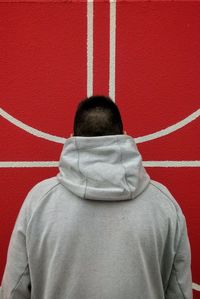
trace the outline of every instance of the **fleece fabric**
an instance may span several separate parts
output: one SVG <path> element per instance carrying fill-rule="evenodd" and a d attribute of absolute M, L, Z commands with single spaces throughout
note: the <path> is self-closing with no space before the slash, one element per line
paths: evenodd
<path fill-rule="evenodd" d="M 62 151 L 59 168 L 59 174 L 36 185 L 29 193 L 22 206 L 13 231 L 9 247 L 7 261 L 1 288 L 1 299 L 151 299 L 192 299 L 192 285 L 190 264 L 191 258 L 185 218 L 177 202 L 166 188 L 159 183 L 151 180 L 143 167 L 141 156 L 132 137 L 124 135 L 98 137 L 72 137 L 67 140 Z"/>

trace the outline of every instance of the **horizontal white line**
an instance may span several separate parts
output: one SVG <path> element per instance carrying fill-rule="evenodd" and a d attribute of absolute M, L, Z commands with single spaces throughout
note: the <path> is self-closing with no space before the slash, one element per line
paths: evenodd
<path fill-rule="evenodd" d="M 5 161 L 0 162 L 0 168 L 24 168 L 31 167 L 29 168 L 36 167 L 58 167 L 58 161 L 7 161 Z"/>
<path fill-rule="evenodd" d="M 66 140 L 66 138 L 53 135 L 43 132 L 25 124 L 11 115 L 1 108 L 0 109 L 0 115 L 14 125 L 35 136 L 41 138 L 58 143 L 64 144 Z M 183 127 L 196 119 L 200 116 L 200 108 L 193 113 L 184 119 L 177 123 L 164 129 L 151 134 L 135 138 L 136 143 L 141 143 L 155 139 L 156 139 L 169 134 Z"/>
<path fill-rule="evenodd" d="M 193 289 L 197 291 L 200 291 L 200 285 L 196 283 L 193 283 L 192 286 Z"/>
<path fill-rule="evenodd" d="M 22 168 L 31 167 L 29 168 L 36 167 L 58 167 L 59 163 L 58 161 L 1 161 L 0 164 L 0 168 Z M 144 168 L 145 167 L 200 167 L 200 161 L 196 160 L 194 161 L 143 161 Z"/>
<path fill-rule="evenodd" d="M 192 160 L 194 161 L 143 161 L 143 165 L 146 167 L 200 167 L 200 161 L 196 160 Z"/>

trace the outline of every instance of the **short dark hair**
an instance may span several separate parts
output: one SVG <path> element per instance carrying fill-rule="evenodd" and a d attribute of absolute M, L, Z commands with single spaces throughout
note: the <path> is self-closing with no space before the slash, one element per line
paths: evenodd
<path fill-rule="evenodd" d="M 80 102 L 78 106 L 75 114 L 74 123 L 74 136 L 83 136 L 88 137 L 123 134 L 123 126 L 120 113 L 117 105 L 113 102 L 111 98 L 106 96 L 92 96 L 85 99 Z"/>

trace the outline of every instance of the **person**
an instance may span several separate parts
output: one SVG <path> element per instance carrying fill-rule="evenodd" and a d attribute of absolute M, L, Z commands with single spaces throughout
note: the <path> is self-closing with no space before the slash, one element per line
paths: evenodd
<path fill-rule="evenodd" d="M 118 107 L 109 97 L 101 96 L 92 96 L 80 102 L 74 118 L 74 135 L 66 140 L 60 159 L 58 175 L 37 184 L 29 193 L 22 206 L 16 222 L 9 246 L 7 262 L 3 278 L 1 290 L 1 299 L 24 299 L 28 298 L 41 299 L 182 299 L 192 299 L 191 263 L 190 248 L 185 219 L 180 207 L 166 187 L 159 183 L 150 179 L 142 164 L 141 156 L 132 137 L 124 134 L 122 121 Z"/>

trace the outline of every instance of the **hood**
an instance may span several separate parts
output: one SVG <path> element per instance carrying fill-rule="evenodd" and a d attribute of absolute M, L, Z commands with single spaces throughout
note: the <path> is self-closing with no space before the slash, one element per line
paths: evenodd
<path fill-rule="evenodd" d="M 65 187 L 73 193 L 80 197 L 94 200 L 113 201 L 125 200 L 132 199 L 142 192 L 148 184 L 150 179 L 142 164 L 142 159 L 134 140 L 132 137 L 125 135 L 109 135 L 111 136 L 89 137 L 72 137 L 66 140 L 60 159 L 58 179 L 64 187 Z"/>

